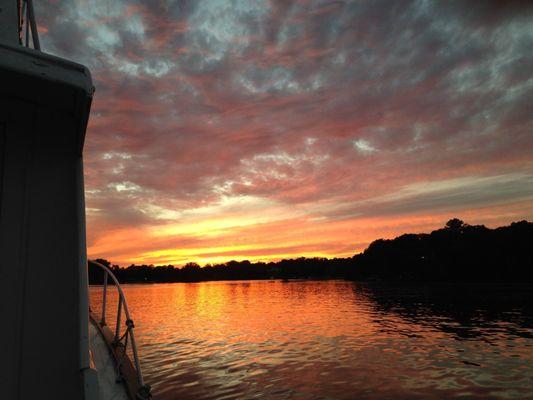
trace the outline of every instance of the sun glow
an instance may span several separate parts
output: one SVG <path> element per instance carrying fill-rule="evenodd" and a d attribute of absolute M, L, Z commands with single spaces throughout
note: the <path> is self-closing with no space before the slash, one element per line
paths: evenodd
<path fill-rule="evenodd" d="M 168 264 L 175 265 L 183 265 L 189 262 L 195 262 L 203 266 L 209 264 L 224 263 L 231 260 L 248 260 L 252 262 L 265 262 L 283 259 L 295 258 L 295 254 L 291 253 L 284 253 L 282 247 L 279 253 L 270 253 L 277 248 L 267 247 L 263 248 L 252 245 L 243 245 L 241 246 L 233 246 L 211 247 L 209 249 L 201 248 L 172 249 L 160 250 L 145 253 L 132 259 L 132 262 L 139 264 L 149 264 L 155 262 L 159 265 L 164 265 Z M 306 257 L 327 257 L 331 255 L 323 252 L 317 251 L 307 253 Z M 258 252 L 264 251 L 269 256 L 261 255 L 247 255 L 249 251 Z"/>
<path fill-rule="evenodd" d="M 201 265 L 226 262 L 231 260 L 270 261 L 302 257 L 349 257 L 365 249 L 368 244 L 378 238 L 391 238 L 406 232 L 427 232 L 441 227 L 452 215 L 447 211 L 431 215 L 405 215 L 367 218 L 357 217 L 344 219 L 318 218 L 316 212 L 306 215 L 300 211 L 301 217 L 289 218 L 287 212 L 280 213 L 280 205 L 271 211 L 267 208 L 261 212 L 249 211 L 226 211 L 233 215 L 222 218 L 216 215 L 210 216 L 204 213 L 183 223 L 152 224 L 144 227 L 109 230 L 90 243 L 88 250 L 90 258 L 107 258 L 120 265 L 145 264 L 182 266 L 191 261 Z M 490 206 L 461 211 L 461 216 L 472 224 L 479 223 L 496 226 L 520 213 L 528 213 L 529 203 L 517 202 L 498 207 Z M 269 219 L 259 215 L 270 215 Z"/>

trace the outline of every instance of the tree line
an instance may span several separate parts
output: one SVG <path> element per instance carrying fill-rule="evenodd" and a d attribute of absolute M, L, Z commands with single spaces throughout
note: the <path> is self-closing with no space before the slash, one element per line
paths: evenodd
<path fill-rule="evenodd" d="M 95 260 L 110 267 L 121 283 L 193 282 L 215 280 L 294 279 L 340 279 L 366 281 L 407 281 L 470 282 L 533 282 L 533 223 L 525 221 L 513 222 L 508 226 L 491 229 L 481 225 L 469 225 L 454 217 L 444 227 L 427 234 L 405 234 L 390 240 L 380 239 L 373 242 L 362 253 L 346 258 L 307 258 L 303 257 L 272 262 L 230 261 L 225 263 L 202 266 L 191 262 L 180 268 L 172 265 L 132 265 L 122 268 L 104 259 Z M 103 275 L 100 269 L 89 263 L 89 280 L 91 284 L 101 284 Z"/>

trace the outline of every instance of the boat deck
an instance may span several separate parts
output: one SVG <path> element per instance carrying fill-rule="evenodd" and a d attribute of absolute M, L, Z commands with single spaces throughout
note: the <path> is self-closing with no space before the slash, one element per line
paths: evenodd
<path fill-rule="evenodd" d="M 89 332 L 90 348 L 96 368 L 98 376 L 99 390 L 99 400 L 129 400 L 125 386 L 122 382 L 117 382 L 116 379 L 117 375 L 114 361 L 105 342 L 98 329 L 91 320 L 89 327 Z"/>

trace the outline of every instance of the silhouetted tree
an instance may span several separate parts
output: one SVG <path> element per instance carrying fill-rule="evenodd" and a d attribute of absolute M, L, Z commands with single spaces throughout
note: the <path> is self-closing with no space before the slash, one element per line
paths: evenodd
<path fill-rule="evenodd" d="M 451 219 L 446 223 L 445 228 L 456 232 L 461 232 L 467 225 L 461 220 L 457 218 L 452 218 L 454 219 Z"/>

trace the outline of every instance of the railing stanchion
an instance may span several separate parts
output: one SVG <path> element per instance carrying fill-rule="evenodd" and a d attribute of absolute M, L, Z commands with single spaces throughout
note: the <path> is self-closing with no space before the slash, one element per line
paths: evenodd
<path fill-rule="evenodd" d="M 108 273 L 107 271 L 104 271 L 103 293 L 102 308 L 102 312 L 100 324 L 102 325 L 106 325 L 106 311 L 107 293 Z"/>
<path fill-rule="evenodd" d="M 115 343 L 117 343 L 119 339 L 120 331 L 121 313 L 122 305 L 122 298 L 123 297 L 119 296 L 118 306 L 116 322 L 115 339 L 114 338 Z"/>
<path fill-rule="evenodd" d="M 138 356 L 137 351 L 134 335 L 130 333 L 130 338 L 132 351 L 136 370 L 138 371 L 142 370 L 140 368 L 140 364 Z M 141 374 L 138 374 L 137 376 L 140 387 L 144 386 L 143 378 Z M 130 327 L 129 323 L 131 323 L 131 329 L 133 329 L 133 323 L 130 319 L 128 322 L 128 329 L 130 329 Z"/>

